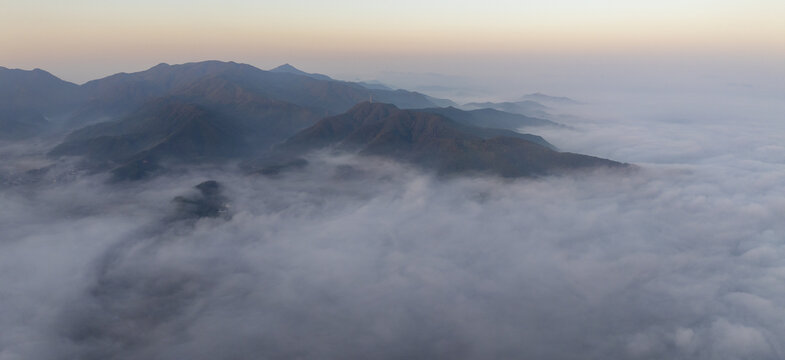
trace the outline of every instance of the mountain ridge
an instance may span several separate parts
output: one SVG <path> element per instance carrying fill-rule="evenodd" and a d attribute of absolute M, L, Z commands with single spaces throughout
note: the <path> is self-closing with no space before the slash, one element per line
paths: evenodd
<path fill-rule="evenodd" d="M 548 120 L 490 109 L 462 110 L 455 107 L 436 107 L 427 95 L 403 90 L 371 90 L 361 84 L 311 76 L 286 63 L 269 72 L 241 62 L 205 61 L 171 65 L 162 62 L 146 70 L 130 73 L 119 73 L 78 85 L 62 81 L 48 72 L 0 69 L 0 76 L 15 75 L 35 95 L 38 88 L 69 94 L 74 102 L 61 102 L 71 117 L 73 130 L 48 153 L 51 157 L 79 156 L 87 169 L 110 171 L 119 179 L 142 179 L 172 164 L 191 164 L 260 158 L 277 153 L 284 162 L 268 169 L 272 173 L 308 164 L 290 156 L 324 147 L 389 158 L 414 164 L 441 174 L 476 172 L 510 177 L 546 175 L 558 170 L 599 166 L 619 167 L 625 164 L 578 154 L 562 153 L 540 136 L 517 132 L 523 127 L 560 125 Z M 30 109 L 22 107 L 23 102 L 17 100 L 11 110 L 0 109 L 0 130 L 12 139 L 35 135 L 53 123 L 40 112 L 44 105 L 33 102 Z M 6 83 L 0 83 L 0 91 L 19 90 Z"/>
<path fill-rule="evenodd" d="M 582 168 L 606 167 L 613 168 L 623 168 L 629 165 L 586 155 L 559 152 L 544 144 L 526 136 L 532 135 L 515 133 L 510 131 L 478 128 L 464 125 L 438 114 L 420 110 L 402 110 L 390 104 L 362 102 L 343 114 L 323 119 L 293 136 L 279 147 L 279 151 L 289 152 L 291 156 L 300 156 L 305 153 L 327 147 L 343 151 L 353 151 L 363 155 L 375 155 L 402 161 L 435 171 L 439 174 L 488 173 L 506 177 L 525 177 L 547 175 Z"/>
<path fill-rule="evenodd" d="M 246 89 L 276 100 L 287 102 L 314 110 L 324 115 L 338 114 L 345 111 L 358 102 L 372 97 L 404 107 L 421 107 L 436 106 L 438 100 L 419 93 L 403 90 L 370 89 L 358 83 L 334 80 L 326 76 L 322 77 L 309 74 L 290 66 L 289 72 L 262 70 L 251 65 L 229 61 L 210 60 L 171 65 L 166 63 L 160 63 L 148 69 L 134 72 L 122 72 L 89 81 L 81 85 L 66 82 L 43 70 L 29 70 L 8 69 L 0 70 L 0 108 L 24 109 L 37 111 L 44 115 L 56 115 L 63 118 L 59 123 L 64 128 L 74 128 L 97 122 L 115 119 L 128 114 L 150 100 L 180 92 L 194 83 L 210 77 L 223 76 L 236 83 L 244 83 Z M 26 78 L 19 81 L 3 80 L 12 76 Z"/>
<path fill-rule="evenodd" d="M 306 76 L 321 80 L 326 80 L 330 81 L 335 80 L 330 77 L 326 75 L 317 73 L 308 73 L 297 68 L 287 63 L 279 66 L 268 71 L 273 72 L 288 73 Z"/>

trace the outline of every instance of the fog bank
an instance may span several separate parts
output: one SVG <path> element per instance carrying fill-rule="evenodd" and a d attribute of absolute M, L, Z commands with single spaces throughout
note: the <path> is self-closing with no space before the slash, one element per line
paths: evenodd
<path fill-rule="evenodd" d="M 0 190 L 0 359 L 343 358 L 574 358 L 775 359 L 785 357 L 785 241 L 785 189 L 785 150 L 775 101 L 764 107 L 722 103 L 714 108 L 704 99 L 688 105 L 662 100 L 646 109 L 647 97 L 595 103 L 574 109 L 560 120 L 571 128 L 543 130 L 539 133 L 562 149 L 637 163 L 641 171 L 624 175 L 599 172 L 536 179 L 442 178 L 381 159 L 313 154 L 308 167 L 273 177 L 239 175 L 233 167 L 194 170 L 142 183 L 109 185 L 101 175 L 81 176 L 63 183 L 9 186 Z M 221 182 L 231 217 L 180 220 L 172 197 L 194 194 L 193 186 L 209 178 Z"/>

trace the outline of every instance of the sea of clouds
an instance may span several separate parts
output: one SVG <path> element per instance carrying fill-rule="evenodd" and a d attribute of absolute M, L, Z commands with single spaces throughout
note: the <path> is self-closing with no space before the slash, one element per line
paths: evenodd
<path fill-rule="evenodd" d="M 529 128 L 562 149 L 634 163 L 640 168 L 632 173 L 583 172 L 568 176 L 513 180 L 488 177 L 441 178 L 391 161 L 345 155 L 313 154 L 308 167 L 272 177 L 242 175 L 235 167 L 192 169 L 140 183 L 107 184 L 104 175 L 69 173 L 30 184 L 3 186 L 0 198 L 0 359 L 58 359 L 433 358 L 493 359 L 497 358 L 604 359 L 614 358 L 729 359 L 779 359 L 785 357 L 785 149 L 784 102 L 775 98 L 661 96 L 612 97 L 556 112 L 567 128 Z M 196 196 L 193 186 L 209 178 L 219 181 L 229 202 L 226 217 L 195 219 L 177 217 L 174 196 Z M 3 176 L 47 162 L 35 156 L 43 148 L 0 143 Z"/>

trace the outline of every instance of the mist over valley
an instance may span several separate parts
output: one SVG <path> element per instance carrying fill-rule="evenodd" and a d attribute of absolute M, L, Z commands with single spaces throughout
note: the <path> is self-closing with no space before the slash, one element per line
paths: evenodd
<path fill-rule="evenodd" d="M 785 226 L 780 218 L 785 211 L 785 103 L 775 90 L 744 90 L 605 92 L 594 97 L 522 91 L 517 97 L 454 101 L 375 82 L 353 82 L 300 70 L 288 64 L 267 71 L 241 63 L 210 61 L 175 65 L 161 64 L 137 73 L 122 73 L 76 85 L 41 70 L 0 70 L 0 359 L 464 358 L 469 359 L 524 358 L 566 359 L 649 358 L 696 359 L 779 359 L 785 356 Z"/>

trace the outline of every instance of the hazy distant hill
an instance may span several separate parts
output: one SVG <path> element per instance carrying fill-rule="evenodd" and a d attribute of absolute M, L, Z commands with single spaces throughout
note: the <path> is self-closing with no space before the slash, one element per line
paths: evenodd
<path fill-rule="evenodd" d="M 582 103 L 567 97 L 552 96 L 540 93 L 533 93 L 523 96 L 522 101 L 530 100 L 536 102 L 553 104 L 568 105 L 577 105 Z"/>
<path fill-rule="evenodd" d="M 461 108 L 467 110 L 490 109 L 494 109 L 506 112 L 535 117 L 546 118 L 550 116 L 548 113 L 549 108 L 546 106 L 535 101 L 529 100 L 523 100 L 525 101 L 507 102 L 477 102 L 464 104 Z"/>
<path fill-rule="evenodd" d="M 206 61 L 179 65 L 160 64 L 145 71 L 127 74 L 123 73 L 88 82 L 82 86 L 89 100 L 78 115 L 84 118 L 96 118 L 121 115 L 132 110 L 148 100 L 180 91 L 198 81 L 219 77 L 226 81 L 240 85 L 248 91 L 273 99 L 310 108 L 325 115 L 335 114 L 345 111 L 356 103 L 373 97 L 382 101 L 394 103 L 402 107 L 426 107 L 435 105 L 425 95 L 402 90 L 379 90 L 366 88 L 358 84 L 333 80 L 326 76 L 305 73 L 287 64 L 270 71 L 265 71 L 249 65 L 230 62 Z"/>
<path fill-rule="evenodd" d="M 334 115 L 345 111 L 358 102 L 370 99 L 392 103 L 405 108 L 429 107 L 443 104 L 444 100 L 431 98 L 423 94 L 409 91 L 366 87 L 357 83 L 334 80 L 325 75 L 306 73 L 287 64 L 270 71 L 265 71 L 246 64 L 216 61 L 206 61 L 179 65 L 159 64 L 147 70 L 133 73 L 120 73 L 88 82 L 80 86 L 63 81 L 42 70 L 25 71 L 0 68 L 0 109 L 9 109 L 6 113 L 16 112 L 20 109 L 37 112 L 42 115 L 63 118 L 57 122 L 61 128 L 76 128 L 101 121 L 116 120 L 127 116 L 148 102 L 158 98 L 179 95 L 198 84 L 207 81 L 230 83 L 242 88 L 243 92 L 305 108 L 320 116 Z M 17 126 L 18 120 L 4 120 L 0 126 L 10 127 Z"/>
<path fill-rule="evenodd" d="M 113 168 L 119 174 L 133 178 L 143 177 L 148 170 L 154 170 L 162 160 L 171 159 L 190 162 L 224 158 L 237 158 L 261 153 L 323 117 L 342 112 L 358 102 L 371 97 L 391 100 L 406 106 L 434 105 L 424 95 L 403 90 L 370 90 L 357 84 L 316 78 L 300 74 L 299 70 L 287 65 L 274 72 L 261 70 L 248 65 L 229 62 L 208 61 L 178 65 L 160 64 L 146 71 L 129 74 L 122 73 L 86 83 L 80 88 L 87 100 L 76 114 L 76 118 L 92 119 L 107 117 L 119 120 L 96 123 L 75 131 L 49 153 L 53 156 L 74 155 L 85 156 L 93 167 Z"/>
<path fill-rule="evenodd" d="M 464 111 L 453 107 L 446 107 L 442 108 L 428 108 L 419 110 L 442 115 L 458 122 L 474 126 L 492 128 L 508 129 L 515 131 L 523 127 L 534 126 L 561 126 L 558 124 L 548 120 L 486 108 L 482 109 Z"/>
<path fill-rule="evenodd" d="M 59 112 L 68 110 L 82 100 L 78 85 L 64 81 L 41 69 L 35 69 L 30 71 L 0 67 L 0 108 L 4 109 L 31 110 L 38 112 L 43 115 L 53 115 Z"/>
<path fill-rule="evenodd" d="M 270 70 L 270 72 L 285 73 L 307 76 L 316 79 L 321 80 L 325 80 L 329 81 L 333 79 L 326 75 L 315 73 L 309 73 L 302 71 L 287 63 L 287 64 L 282 65 Z"/>
<path fill-rule="evenodd" d="M 330 146 L 382 156 L 416 164 L 440 172 L 487 172 L 507 176 L 523 176 L 549 173 L 561 169 L 592 166 L 620 166 L 615 162 L 581 155 L 557 152 L 553 146 L 539 136 L 512 131 L 528 126 L 559 125 L 547 120 L 491 109 L 465 111 L 452 107 L 435 107 L 451 101 L 431 98 L 416 92 L 367 87 L 362 84 L 334 80 L 324 75 L 306 73 L 287 64 L 269 71 L 233 62 L 206 61 L 179 65 L 160 64 L 142 72 L 117 74 L 78 86 L 61 80 L 41 70 L 28 71 L 0 69 L 0 99 L 5 107 L 0 107 L 0 139 L 19 139 L 44 132 L 52 124 L 43 114 L 63 112 L 71 115 L 70 125 L 87 124 L 70 133 L 63 142 L 50 151 L 51 156 L 82 156 L 84 165 L 95 170 L 111 170 L 118 179 L 140 179 L 169 164 L 187 164 L 263 157 L 267 154 L 295 153 Z M 290 157 L 278 169 L 306 166 L 303 162 Z M 110 121 L 95 122 L 103 118 Z"/>
<path fill-rule="evenodd" d="M 417 110 L 402 110 L 390 104 L 373 104 L 365 102 L 340 115 L 324 119 L 294 136 L 281 146 L 281 151 L 301 152 L 330 146 L 335 148 L 357 151 L 361 154 L 382 156 L 415 164 L 442 173 L 470 172 L 491 173 L 507 177 L 542 175 L 570 169 L 600 166 L 619 167 L 624 164 L 589 156 L 559 152 L 551 149 L 546 142 L 539 137 L 502 130 L 484 129 L 464 125 L 435 113 Z"/>
<path fill-rule="evenodd" d="M 49 128 L 50 122 L 45 118 L 49 116 L 65 116 L 75 109 L 82 100 L 78 85 L 61 80 L 49 73 L 39 69 L 29 71 L 0 67 L 0 139 L 5 140 L 23 139 L 43 133 Z"/>
<path fill-rule="evenodd" d="M 232 69 L 250 71 L 256 69 L 249 65 L 211 61 L 176 65 L 162 63 L 144 71 L 132 73 L 120 73 L 99 79 L 90 81 L 81 86 L 87 100 L 75 117 L 77 122 L 106 117 L 113 117 L 126 114 L 140 106 L 147 101 L 157 97 L 163 96 L 170 92 L 189 85 L 199 80 Z"/>
<path fill-rule="evenodd" d="M 369 89 L 376 90 L 394 90 L 394 89 L 387 85 L 381 82 L 374 80 L 370 80 L 372 81 L 361 81 L 356 83 L 358 84 Z"/>

